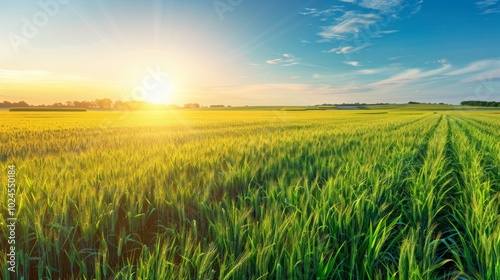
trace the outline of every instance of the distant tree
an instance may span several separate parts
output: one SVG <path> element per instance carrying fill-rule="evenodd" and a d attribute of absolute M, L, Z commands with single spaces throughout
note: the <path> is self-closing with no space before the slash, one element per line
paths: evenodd
<path fill-rule="evenodd" d="M 104 108 L 107 109 L 108 109 L 112 108 L 113 104 L 113 101 L 112 100 L 108 98 L 104 98 L 102 102 L 104 104 Z"/>
<path fill-rule="evenodd" d="M 115 100 L 113 106 L 113 108 L 117 109 L 121 109 L 124 103 L 122 102 L 124 101 L 119 100 Z"/>
<path fill-rule="evenodd" d="M 104 108 L 104 102 L 103 104 L 102 99 L 97 99 L 94 101 L 97 106 L 97 108 Z"/>
<path fill-rule="evenodd" d="M 21 102 L 14 103 L 13 106 L 16 107 L 29 107 L 29 104 L 28 103 L 24 101 L 19 101 Z"/>
<path fill-rule="evenodd" d="M 2 103 L 0 103 L 0 107 L 2 108 L 19 107 L 27 107 L 31 106 L 26 102 L 24 101 L 14 102 L 5 101 Z"/>
<path fill-rule="evenodd" d="M 1 107 L 6 108 L 12 107 L 12 103 L 8 101 L 4 101 L 1 105 Z"/>
<path fill-rule="evenodd" d="M 101 109 L 107 109 L 111 108 L 113 103 L 111 99 L 107 98 L 103 98 L 105 99 L 97 99 L 94 101 L 98 108 Z"/>
<path fill-rule="evenodd" d="M 474 100 L 471 100 L 467 101 L 463 101 L 460 103 L 461 105 L 474 106 L 478 106 L 495 107 L 499 107 L 500 102 L 492 101 L 482 101 Z"/>
<path fill-rule="evenodd" d="M 186 103 L 188 104 L 184 104 L 184 108 L 188 109 L 199 108 L 200 108 L 200 105 L 197 103 Z"/>
<path fill-rule="evenodd" d="M 85 108 L 90 109 L 88 108 L 93 108 L 93 102 L 85 101 L 81 101 L 80 103 L 79 101 L 80 108 Z"/>

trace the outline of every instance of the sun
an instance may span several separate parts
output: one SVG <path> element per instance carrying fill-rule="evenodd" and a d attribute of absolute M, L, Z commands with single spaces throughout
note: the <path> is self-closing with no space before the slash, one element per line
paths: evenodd
<path fill-rule="evenodd" d="M 172 86 L 171 84 L 166 82 L 162 82 L 150 90 L 148 90 L 146 95 L 145 100 L 151 103 L 158 104 L 168 104 L 171 102 L 172 94 Z"/>

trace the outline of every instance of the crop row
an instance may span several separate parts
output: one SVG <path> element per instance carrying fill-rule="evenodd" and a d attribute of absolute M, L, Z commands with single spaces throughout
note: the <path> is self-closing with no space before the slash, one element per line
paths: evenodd
<path fill-rule="evenodd" d="M 499 121 L 478 115 L 441 114 L 405 115 L 384 114 L 370 115 L 321 111 L 317 112 L 233 112 L 176 113 L 168 115 L 137 113 L 125 116 L 108 113 L 89 113 L 84 117 L 35 119 L 13 118 L 2 126 L 2 151 L 5 164 L 17 164 L 22 181 L 18 195 L 19 276 L 38 278 L 158 279 L 446 279 L 460 275 L 482 279 L 492 279 L 499 274 L 499 190 L 498 185 L 499 147 L 495 137 Z M 5 280 L 13 277 L 1 266 Z M 7 258 L 2 250 L 0 259 Z"/>

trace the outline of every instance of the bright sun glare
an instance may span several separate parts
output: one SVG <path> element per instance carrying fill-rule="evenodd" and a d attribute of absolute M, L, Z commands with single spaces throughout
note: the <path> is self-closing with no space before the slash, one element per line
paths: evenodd
<path fill-rule="evenodd" d="M 151 90 L 147 92 L 146 101 L 156 104 L 169 104 L 171 100 L 172 91 L 172 87 L 171 85 L 164 82 L 156 87 L 156 88 Z"/>

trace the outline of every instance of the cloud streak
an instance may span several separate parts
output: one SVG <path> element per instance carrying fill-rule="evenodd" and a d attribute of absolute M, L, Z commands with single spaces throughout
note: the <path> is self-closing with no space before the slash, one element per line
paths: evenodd
<path fill-rule="evenodd" d="M 294 55 L 290 54 L 282 54 L 283 58 L 278 58 L 266 60 L 266 64 L 275 65 L 291 66 L 299 64 L 298 60 Z"/>
<path fill-rule="evenodd" d="M 364 75 L 369 75 L 378 74 L 384 71 L 386 69 L 382 68 L 378 68 L 380 69 L 367 69 L 359 70 L 357 73 Z"/>
<path fill-rule="evenodd" d="M 463 68 L 455 70 L 447 74 L 447 75 L 454 76 L 472 73 L 484 70 L 489 68 L 500 67 L 500 60 L 480 60 L 482 61 L 478 61 L 474 62 Z"/>
<path fill-rule="evenodd" d="M 477 8 L 481 11 L 481 14 L 485 15 L 487 14 L 500 13 L 500 0 L 484 0 L 480 1 L 477 1 L 476 4 Z"/>
<path fill-rule="evenodd" d="M 22 81 L 22 82 L 31 81 L 45 81 L 49 82 L 56 81 L 81 81 L 87 78 L 78 76 L 71 75 L 54 73 L 49 71 L 41 70 L 22 70 L 0 69 L 0 80 L 13 81 L 17 82 Z"/>
<path fill-rule="evenodd" d="M 429 78 L 438 75 L 442 74 L 452 68 L 450 64 L 443 64 L 440 68 L 432 70 L 424 71 L 418 68 L 409 69 L 403 72 L 404 73 L 397 74 L 391 77 L 371 84 L 371 86 L 392 85 L 404 85 L 408 83 L 417 81 L 424 78 Z"/>
<path fill-rule="evenodd" d="M 357 46 L 347 46 L 335 48 L 325 52 L 329 53 L 346 54 L 359 51 L 367 47 L 373 45 L 371 44 L 366 44 L 366 45 L 355 47 Z"/>
<path fill-rule="evenodd" d="M 481 83 L 496 82 L 500 81 L 500 69 L 495 69 L 493 70 L 487 71 L 461 80 L 461 82 L 466 83 Z"/>
<path fill-rule="evenodd" d="M 329 26 L 323 27 L 323 31 L 317 34 L 326 40 L 335 39 L 346 39 L 354 36 L 362 30 L 376 23 L 380 19 L 379 15 L 373 13 L 361 14 L 351 11 L 345 13 L 342 17 L 338 19 L 338 23 Z"/>
<path fill-rule="evenodd" d="M 316 34 L 322 38 L 318 42 L 342 42 L 340 47 L 330 49 L 325 53 L 333 53 L 345 55 L 363 50 L 368 46 L 373 45 L 372 39 L 381 37 L 399 32 L 399 30 L 393 29 L 386 30 L 390 23 L 412 14 L 418 12 L 422 4 L 422 0 L 412 1 L 414 0 L 342 0 L 342 2 L 349 3 L 350 9 L 341 6 L 337 6 L 324 10 L 319 10 L 312 8 L 306 9 L 303 15 L 322 16 L 322 20 L 331 23 L 328 25 L 322 26 L 320 31 Z"/>
<path fill-rule="evenodd" d="M 360 63 L 357 61 L 346 61 L 342 63 L 349 65 L 356 67 L 360 66 Z"/>
<path fill-rule="evenodd" d="M 366 8 L 377 10 L 383 13 L 388 13 L 392 12 L 396 9 L 401 6 L 403 1 L 405 0 L 364 0 L 359 3 L 359 6 Z"/>

